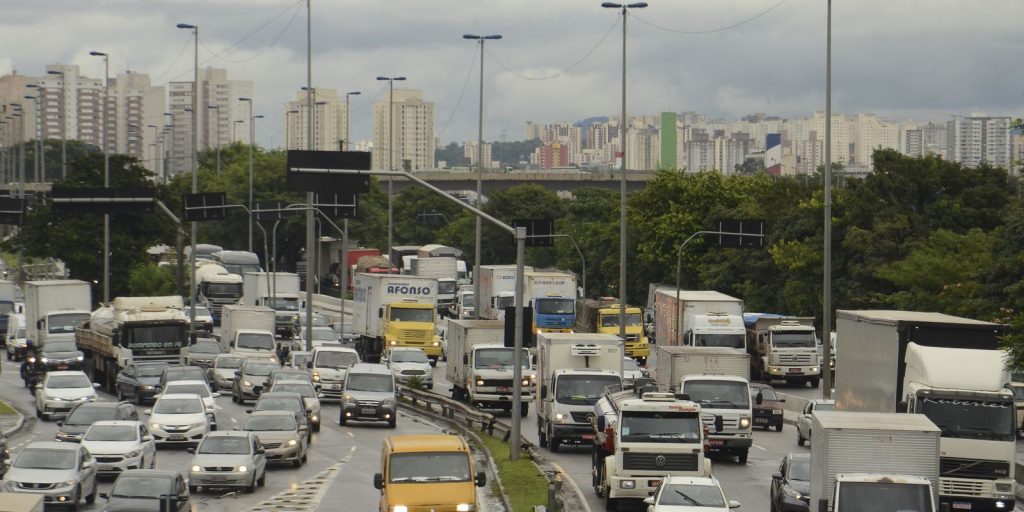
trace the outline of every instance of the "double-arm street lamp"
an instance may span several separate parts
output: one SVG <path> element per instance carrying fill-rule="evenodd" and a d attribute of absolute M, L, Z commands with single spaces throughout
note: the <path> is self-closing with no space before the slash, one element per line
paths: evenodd
<path fill-rule="evenodd" d="M 395 81 L 405 81 L 407 77 L 401 76 L 386 77 L 384 76 L 379 76 L 375 78 L 379 81 L 389 81 L 388 120 L 388 171 L 394 171 L 393 160 L 394 153 L 393 148 L 393 136 L 395 131 L 393 113 L 393 94 Z M 388 226 L 387 253 L 389 256 L 388 274 L 393 272 L 394 264 L 391 260 L 390 256 L 392 252 L 393 236 L 393 178 L 389 178 L 388 183 Z"/>
<path fill-rule="evenodd" d="M 109 115 L 108 111 L 109 95 L 109 56 L 106 52 L 90 51 L 89 56 L 103 57 L 105 68 L 104 92 L 103 101 L 101 130 L 102 128 L 102 142 L 104 158 L 104 187 L 110 187 L 108 134 Z M 110 303 L 110 229 L 109 214 L 104 214 L 103 279 L 103 297 L 104 303 Z"/>

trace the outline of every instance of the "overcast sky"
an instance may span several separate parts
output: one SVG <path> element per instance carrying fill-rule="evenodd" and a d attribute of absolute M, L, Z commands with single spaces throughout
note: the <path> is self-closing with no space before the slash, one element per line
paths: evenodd
<path fill-rule="evenodd" d="M 423 90 L 425 98 L 436 103 L 436 134 L 443 143 L 477 138 L 479 59 L 475 43 L 461 39 L 464 33 L 502 34 L 503 40 L 488 42 L 485 57 L 485 139 L 522 140 L 525 122 L 574 121 L 620 111 L 621 31 L 617 11 L 601 8 L 599 0 L 312 0 L 313 86 L 364 92 L 353 100 L 352 127 L 354 139 L 370 138 L 370 101 L 385 98 L 386 82 L 376 82 L 377 75 L 405 75 L 409 87 Z M 111 54 L 111 74 L 132 70 L 149 74 L 156 85 L 192 78 L 191 33 L 174 28 L 179 21 L 200 25 L 199 65 L 227 68 L 231 79 L 253 80 L 258 112 L 267 116 L 258 129 L 257 143 L 278 146 L 283 138 L 283 105 L 306 81 L 306 0 L 2 0 L 0 73 L 41 74 L 46 63 L 78 63 L 87 76 L 102 77 L 102 60 L 87 55 L 91 49 Z M 730 119 L 754 112 L 801 118 L 824 108 L 826 0 L 650 0 L 650 7 L 636 11 L 629 19 L 629 112 L 696 111 Z M 833 2 L 833 110 L 842 113 L 872 112 L 893 119 L 937 120 L 977 111 L 1018 117 L 1024 114 L 1024 3 L 1019 0 L 850 0 Z"/>

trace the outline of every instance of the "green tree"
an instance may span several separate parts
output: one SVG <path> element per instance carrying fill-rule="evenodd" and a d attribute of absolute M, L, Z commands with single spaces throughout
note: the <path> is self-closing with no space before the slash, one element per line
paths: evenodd
<path fill-rule="evenodd" d="M 170 267 L 161 267 L 149 262 L 137 264 L 132 270 L 128 279 L 128 293 L 132 296 L 158 296 L 173 295 L 177 294 L 175 279 Z"/>

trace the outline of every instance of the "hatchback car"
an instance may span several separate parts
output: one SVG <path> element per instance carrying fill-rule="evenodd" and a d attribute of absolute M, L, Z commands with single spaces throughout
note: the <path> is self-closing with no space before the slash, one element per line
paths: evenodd
<path fill-rule="evenodd" d="M 160 380 L 164 370 L 170 366 L 164 362 L 137 362 L 127 366 L 116 376 L 115 385 L 118 400 L 127 400 L 132 399 L 140 405 L 152 400 L 159 391 Z"/>
<path fill-rule="evenodd" d="M 202 368 L 209 368 L 212 364 L 215 357 L 222 352 L 220 344 L 213 340 L 198 340 L 193 344 L 182 349 L 181 354 L 186 365 L 198 366 Z"/>
<path fill-rule="evenodd" d="M 83 366 L 84 354 L 77 347 L 75 341 L 49 341 L 40 350 L 40 360 L 46 367 L 47 371 L 77 370 L 81 370 Z"/>
<path fill-rule="evenodd" d="M 201 397 L 206 408 L 211 425 L 211 430 L 217 430 L 217 425 L 216 412 L 219 408 L 216 403 L 216 398 L 220 397 L 220 393 L 216 392 L 212 392 L 206 382 L 201 380 L 185 380 L 181 381 L 174 381 L 167 384 L 162 393 L 163 394 L 195 394 Z"/>
<path fill-rule="evenodd" d="M 64 419 L 57 422 L 59 429 L 55 436 L 55 440 L 65 442 L 79 442 L 91 425 L 98 421 L 107 420 L 123 420 L 130 421 L 139 419 L 135 407 L 128 403 L 120 402 L 107 402 L 91 401 L 81 403 L 75 406 Z"/>
<path fill-rule="evenodd" d="M 784 421 L 783 405 L 785 399 L 780 398 L 773 387 L 769 385 L 760 383 L 750 383 L 750 392 L 754 399 L 753 406 L 753 427 L 762 427 L 766 430 L 773 428 L 777 431 L 782 432 Z"/>
<path fill-rule="evenodd" d="M 212 432 L 194 449 L 188 451 L 195 454 L 190 466 L 189 479 L 189 490 L 195 492 L 203 488 L 223 488 L 227 487 L 242 488 L 248 493 L 254 493 L 256 486 L 263 487 L 266 479 L 266 461 L 265 451 L 256 435 L 252 432 L 234 431 Z"/>
<path fill-rule="evenodd" d="M 184 478 L 180 472 L 147 469 L 127 471 L 121 474 L 114 483 L 110 492 L 100 494 L 106 501 L 104 512 L 185 512 L 191 510 L 190 497 Z M 167 508 L 168 501 L 174 504 L 171 508 Z"/>
<path fill-rule="evenodd" d="M 290 392 L 297 393 L 302 397 L 306 407 L 308 419 L 314 433 L 320 431 L 321 404 L 312 385 L 307 381 L 293 381 L 279 380 L 272 385 L 270 392 Z"/>
<path fill-rule="evenodd" d="M 100 385 L 92 383 L 82 371 L 57 371 L 46 373 L 41 383 L 36 385 L 35 401 L 37 417 L 48 421 L 54 415 L 64 416 L 73 408 L 80 403 L 94 400 L 98 397 L 95 390 Z"/>
<path fill-rule="evenodd" d="M 229 354 L 220 354 L 215 357 L 211 366 L 207 371 L 208 381 L 213 389 L 219 390 L 232 389 L 235 379 L 235 374 L 240 368 L 244 359 L 240 357 Z"/>
<path fill-rule="evenodd" d="M 25 493 L 42 495 L 46 505 L 68 505 L 75 509 L 82 500 L 90 504 L 94 502 L 97 495 L 96 468 L 94 459 L 86 448 L 76 443 L 62 443 L 51 441 L 30 443 L 17 455 L 0 486 L 4 492 Z"/>
<path fill-rule="evenodd" d="M 173 365 L 166 367 L 161 375 L 158 387 L 161 391 L 165 386 L 169 382 L 184 380 L 201 380 L 206 381 L 207 377 L 204 369 L 197 366 L 187 365 Z"/>
<path fill-rule="evenodd" d="M 288 411 L 254 411 L 244 423 L 242 430 L 255 433 L 266 451 L 267 462 L 289 462 L 297 468 L 307 461 L 308 447 L 308 437 L 300 428 L 299 424 L 292 413 Z"/>
<path fill-rule="evenodd" d="M 391 369 L 397 381 L 401 383 L 407 383 L 414 377 L 418 378 L 423 386 L 427 389 L 433 388 L 433 369 L 425 352 L 418 348 L 393 348 L 385 352 L 380 362 Z"/>
<path fill-rule="evenodd" d="M 171 445 L 189 444 L 194 445 L 198 444 L 206 434 L 210 432 L 210 424 L 206 409 L 200 396 L 193 394 L 166 394 L 157 399 L 152 409 L 147 409 L 144 413 L 150 416 L 148 426 L 158 446 L 162 444 Z"/>
<path fill-rule="evenodd" d="M 292 392 L 278 392 L 268 392 L 261 395 L 253 409 L 247 409 L 246 412 L 250 413 L 254 411 L 273 410 L 285 410 L 293 413 L 300 425 L 300 428 L 307 430 L 307 437 L 311 438 L 312 432 L 309 419 L 312 414 L 312 410 L 306 407 L 305 402 L 300 394 Z"/>
<path fill-rule="evenodd" d="M 811 437 L 811 426 L 813 422 L 813 414 L 815 410 L 828 411 L 834 410 L 835 406 L 834 400 L 828 399 L 814 399 L 806 403 L 801 414 L 797 419 L 796 423 L 797 437 L 797 444 L 802 447 Z"/>
<path fill-rule="evenodd" d="M 137 421 L 104 421 L 96 421 L 86 432 L 81 442 L 86 447 L 96 460 L 96 466 L 98 474 L 116 475 L 128 470 L 136 469 L 155 468 L 156 458 L 156 446 L 144 423 Z"/>
<path fill-rule="evenodd" d="M 648 512 L 710 512 L 714 511 L 727 512 L 731 509 L 740 507 L 740 503 L 732 500 L 727 500 L 717 479 L 713 477 L 698 477 L 671 476 L 664 478 L 653 496 L 642 501 L 648 505 Z"/>
<path fill-rule="evenodd" d="M 395 379 L 390 370 L 383 365 L 377 364 L 359 363 L 349 369 L 345 383 L 339 419 L 339 424 L 345 426 L 349 420 L 366 421 L 380 421 L 387 422 L 389 428 L 395 428 L 397 420 L 397 405 L 395 393 Z"/>
<path fill-rule="evenodd" d="M 772 480 L 770 490 L 770 512 L 808 512 L 810 496 L 809 492 L 810 484 L 810 455 L 805 453 L 797 454 L 790 453 L 784 457 L 777 471 L 772 474 Z"/>
<path fill-rule="evenodd" d="M 262 391 L 270 372 L 281 367 L 278 363 L 266 360 L 252 359 L 244 359 L 238 371 L 235 372 L 235 379 L 232 389 L 232 398 L 233 402 L 241 404 L 248 400 L 252 400 L 257 399 Z"/>

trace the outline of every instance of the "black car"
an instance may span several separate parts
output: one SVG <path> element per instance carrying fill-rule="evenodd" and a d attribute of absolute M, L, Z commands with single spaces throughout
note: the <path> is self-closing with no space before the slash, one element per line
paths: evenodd
<path fill-rule="evenodd" d="M 119 420 L 138 421 L 138 414 L 134 406 L 126 402 L 105 402 L 92 401 L 81 403 L 72 408 L 67 417 L 57 423 L 59 429 L 55 436 L 56 441 L 79 443 L 82 437 L 94 422 L 104 420 Z"/>
<path fill-rule="evenodd" d="M 102 510 L 113 512 L 182 512 L 191 510 L 189 491 L 182 474 L 176 471 L 140 469 L 126 471 L 118 476 L 109 493 L 101 493 L 99 496 L 108 500 Z"/>
<path fill-rule="evenodd" d="M 770 491 L 770 508 L 772 512 L 805 512 L 809 511 L 810 463 L 810 454 L 795 454 L 791 453 L 784 457 L 778 470 L 772 474 L 772 479 Z"/>
<path fill-rule="evenodd" d="M 137 403 L 141 405 L 148 401 L 152 401 L 159 392 L 160 377 L 168 366 L 166 362 L 140 362 L 129 365 L 120 372 L 116 378 L 115 385 L 118 400 L 134 399 Z"/>
<path fill-rule="evenodd" d="M 168 382 L 184 380 L 200 380 L 205 382 L 209 385 L 208 377 L 205 370 L 199 366 L 185 365 L 173 365 L 165 368 L 159 380 L 158 387 L 161 391 L 165 387 Z"/>
<path fill-rule="evenodd" d="M 75 341 L 50 341 L 41 348 L 39 356 L 41 361 L 46 367 L 47 371 L 81 370 L 83 366 L 84 354 L 78 350 Z"/>

